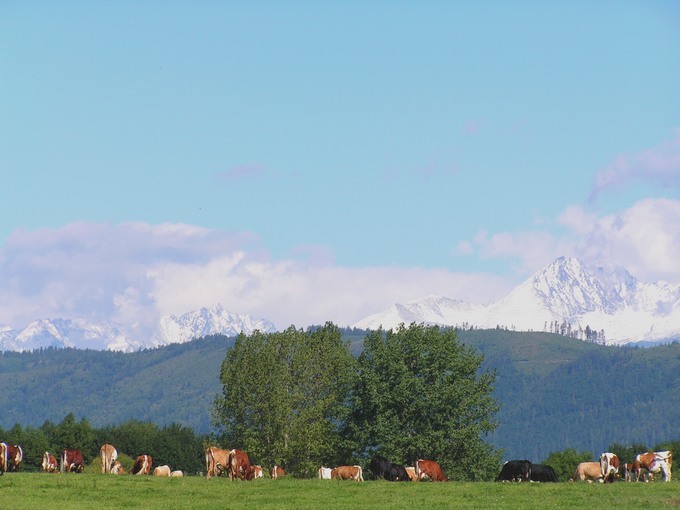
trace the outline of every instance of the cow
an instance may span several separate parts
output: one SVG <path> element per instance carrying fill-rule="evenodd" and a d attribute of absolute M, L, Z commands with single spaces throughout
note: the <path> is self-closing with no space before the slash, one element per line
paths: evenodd
<path fill-rule="evenodd" d="M 170 473 L 170 477 L 182 477 L 184 476 L 183 471 L 179 470 L 175 470 Z"/>
<path fill-rule="evenodd" d="M 221 449 L 211 446 L 206 449 L 206 470 L 207 474 L 206 477 L 208 480 L 213 476 L 219 476 L 222 472 L 227 473 L 229 464 L 229 456 L 230 450 Z"/>
<path fill-rule="evenodd" d="M 553 468 L 549 465 L 535 464 L 532 463 L 531 468 L 530 481 L 535 482 L 558 482 L 556 474 Z"/>
<path fill-rule="evenodd" d="M 113 445 L 109 444 L 104 444 L 100 449 L 101 471 L 102 474 L 110 474 L 113 463 L 118 459 L 118 453 L 116 449 Z"/>
<path fill-rule="evenodd" d="M 250 466 L 249 458 L 246 452 L 241 450 L 233 449 L 229 452 L 228 465 L 228 472 L 229 476 L 232 481 L 236 478 L 245 479 L 246 472 Z"/>
<path fill-rule="evenodd" d="M 152 456 L 147 454 L 143 454 L 138 456 L 130 473 L 132 475 L 137 475 L 135 476 L 144 475 L 149 475 L 151 472 L 153 461 Z"/>
<path fill-rule="evenodd" d="M 284 478 L 286 475 L 285 470 L 281 467 L 277 465 L 274 465 L 270 470 L 270 475 L 271 479 L 273 479 Z"/>
<path fill-rule="evenodd" d="M 171 473 L 171 468 L 167 465 L 163 465 L 155 468 L 154 468 L 153 472 L 153 476 L 160 477 L 169 477 Z"/>
<path fill-rule="evenodd" d="M 391 464 L 390 469 L 385 478 L 389 481 L 399 481 L 410 482 L 411 479 L 407 472 L 405 467 L 403 465 L 395 464 Z"/>
<path fill-rule="evenodd" d="M 415 463 L 415 471 L 417 480 L 429 479 L 435 482 L 444 482 L 448 480 L 443 473 L 439 464 L 432 460 L 418 459 Z"/>
<path fill-rule="evenodd" d="M 532 464 L 529 460 L 523 459 L 525 460 L 512 460 L 505 463 L 495 481 L 505 481 L 509 482 L 518 481 L 531 481 Z"/>
<path fill-rule="evenodd" d="M 638 454 L 635 459 L 639 464 L 641 469 L 645 469 L 650 473 L 655 474 L 662 473 L 665 482 L 670 482 L 672 475 L 672 453 L 669 451 L 661 451 L 657 452 L 649 452 L 642 454 Z"/>
<path fill-rule="evenodd" d="M 619 459 L 617 455 L 609 452 L 601 453 L 600 460 L 600 465 L 603 478 L 603 481 L 611 483 L 615 481 L 617 475 L 619 470 Z"/>
<path fill-rule="evenodd" d="M 321 467 L 319 468 L 318 473 L 318 478 L 320 479 L 329 480 L 331 479 L 332 469 L 327 467 Z"/>
<path fill-rule="evenodd" d="M 331 474 L 331 479 L 346 480 L 351 480 L 363 482 L 362 468 L 358 465 L 351 466 L 340 466 L 332 469 Z"/>
<path fill-rule="evenodd" d="M 248 467 L 245 473 L 244 479 L 249 481 L 260 478 L 264 478 L 264 471 L 262 467 L 258 465 L 252 465 Z"/>
<path fill-rule="evenodd" d="M 374 454 L 371 459 L 370 463 L 370 467 L 372 474 L 373 480 L 386 479 L 390 471 L 391 466 L 391 462 L 384 457 L 377 454 Z"/>
<path fill-rule="evenodd" d="M 408 466 L 404 468 L 409 477 L 411 481 L 415 481 L 417 478 L 416 479 L 415 467 L 411 466 Z"/>
<path fill-rule="evenodd" d="M 604 479 L 601 467 L 599 462 L 582 462 L 577 467 L 574 475 L 573 480 L 578 481 L 583 481 L 603 483 Z"/>
<path fill-rule="evenodd" d="M 43 472 L 50 473 L 59 473 L 59 468 L 57 460 L 55 456 L 47 451 L 43 455 L 42 459 L 41 468 Z"/>
<path fill-rule="evenodd" d="M 12 471 L 19 472 L 20 468 L 23 458 L 23 451 L 20 445 L 7 445 L 7 470 Z"/>
<path fill-rule="evenodd" d="M 4 442 L 0 444 L 0 475 L 4 474 L 8 468 L 8 455 L 7 446 Z"/>
<path fill-rule="evenodd" d="M 77 449 L 71 449 L 67 448 L 62 451 L 60 469 L 61 473 L 65 472 L 82 473 L 84 468 L 84 459 L 81 451 Z"/>
<path fill-rule="evenodd" d="M 124 468 L 121 463 L 117 460 L 116 459 L 111 467 L 110 473 L 116 475 L 125 475 L 126 473 L 125 469 Z"/>

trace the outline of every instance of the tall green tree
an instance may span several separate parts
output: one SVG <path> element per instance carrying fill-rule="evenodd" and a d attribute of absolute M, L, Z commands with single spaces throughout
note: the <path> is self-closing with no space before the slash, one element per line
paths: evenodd
<path fill-rule="evenodd" d="M 417 458 L 426 458 L 438 461 L 449 479 L 492 479 L 499 471 L 501 453 L 488 444 L 483 438 L 498 426 L 494 416 L 499 407 L 492 395 L 495 372 L 480 370 L 483 357 L 457 341 L 455 330 L 413 323 L 406 328 L 403 324 L 396 330 L 369 332 L 365 338 L 363 351 L 358 358 L 359 375 L 355 389 L 354 411 L 349 431 L 356 444 L 363 446 L 362 454 L 367 457 L 376 450 L 394 462 L 410 464 Z"/>
<path fill-rule="evenodd" d="M 335 324 L 328 323 L 323 327 L 305 332 L 291 327 L 282 332 L 266 334 L 257 331 L 250 335 L 240 335 L 225 357 L 220 376 L 224 391 L 216 398 L 213 408 L 213 422 L 223 434 L 224 446 L 244 449 L 255 462 L 268 466 L 275 463 L 283 466 L 290 472 L 299 476 L 313 476 L 320 464 L 337 462 L 337 452 L 342 451 L 340 431 L 344 425 L 349 411 L 348 402 L 354 371 L 354 359 Z"/>

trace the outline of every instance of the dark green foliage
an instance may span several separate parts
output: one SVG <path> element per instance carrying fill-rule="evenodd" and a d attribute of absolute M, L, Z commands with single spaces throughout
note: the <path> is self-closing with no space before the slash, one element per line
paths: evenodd
<path fill-rule="evenodd" d="M 562 482 L 567 481 L 573 478 L 575 473 L 576 467 L 582 462 L 586 462 L 596 460 L 590 452 L 577 452 L 574 448 L 569 448 L 562 451 L 552 453 L 541 463 L 549 465 L 555 470 L 558 480 Z"/>
<path fill-rule="evenodd" d="M 353 373 L 354 360 L 337 327 L 329 323 L 323 327 L 304 332 L 293 327 L 279 333 L 265 334 L 258 331 L 249 336 L 241 335 L 227 354 L 221 369 L 220 379 L 223 385 L 223 394 L 216 399 L 213 414 L 215 423 L 223 432 L 223 443 L 247 451 L 252 461 L 268 467 L 276 462 L 294 475 L 306 477 L 314 476 L 321 463 L 336 461 L 340 441 L 339 428 L 348 413 L 347 398 Z"/>
<path fill-rule="evenodd" d="M 499 407 L 492 397 L 493 372 L 480 370 L 483 357 L 457 341 L 456 332 L 449 329 L 412 324 L 407 328 L 402 325 L 397 331 L 373 331 L 366 336 L 363 351 L 359 357 L 359 373 L 356 379 L 354 413 L 349 428 L 356 444 L 363 448 L 367 458 L 374 450 L 398 463 L 411 465 L 416 458 L 434 459 L 438 461 L 450 479 L 492 479 L 500 465 L 500 453 L 484 442 L 482 438 L 496 427 L 494 416 Z"/>

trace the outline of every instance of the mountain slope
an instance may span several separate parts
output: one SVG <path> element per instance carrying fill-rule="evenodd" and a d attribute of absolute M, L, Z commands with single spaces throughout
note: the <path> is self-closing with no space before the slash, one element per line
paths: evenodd
<path fill-rule="evenodd" d="M 558 335 L 539 332 L 531 333 L 492 329 L 458 332 L 459 340 L 485 355 L 483 367 L 497 372 L 494 394 L 502 405 L 498 417 L 501 426 L 488 438 L 495 446 L 505 449 L 505 458 L 528 458 L 535 461 L 543 460 L 552 452 L 570 448 L 600 454 L 614 441 L 623 444 L 642 443 L 651 446 L 660 442 L 678 439 L 677 423 L 680 416 L 680 343 L 644 348 L 603 346 Z M 221 390 L 219 378 L 221 364 L 234 339 L 221 336 L 213 336 L 185 343 L 131 353 L 69 349 L 50 349 L 28 353 L 6 352 L 0 356 L 0 379 L 4 382 L 0 396 L 0 427 L 7 429 L 18 423 L 24 426 L 40 426 L 46 419 L 56 423 L 70 412 L 88 419 L 96 427 L 137 419 L 163 425 L 178 423 L 201 433 L 210 431 L 211 402 Z M 343 338 L 354 341 L 360 334 L 359 330 L 343 330 Z M 359 342 L 351 344 L 360 349 Z"/>
<path fill-rule="evenodd" d="M 442 297 L 429 296 L 423 300 L 410 302 L 405 305 L 398 304 L 357 322 L 354 326 L 360 328 L 393 328 L 402 323 L 420 322 L 461 327 L 466 324 L 480 328 L 492 328 L 500 326 L 514 330 L 531 331 L 561 331 L 562 325 L 578 338 L 584 339 L 586 328 L 606 333 L 597 340 L 611 344 L 622 344 L 641 341 L 650 342 L 680 339 L 680 286 L 662 282 L 654 284 L 639 282 L 624 269 L 589 269 L 577 259 L 562 257 L 520 284 L 504 298 L 487 306 L 476 306 Z"/>

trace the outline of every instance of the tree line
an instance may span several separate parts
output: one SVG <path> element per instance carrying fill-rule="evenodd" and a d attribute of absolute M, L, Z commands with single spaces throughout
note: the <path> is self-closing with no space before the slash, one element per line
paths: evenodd
<path fill-rule="evenodd" d="M 379 453 L 397 463 L 411 466 L 417 457 L 438 461 L 450 479 L 465 480 L 491 479 L 498 471 L 502 452 L 485 441 L 498 424 L 494 416 L 500 407 L 492 395 L 495 371 L 481 369 L 483 356 L 458 341 L 455 329 L 413 324 L 386 331 L 369 331 L 364 339 L 362 350 L 358 357 L 353 356 L 338 327 L 329 323 L 304 331 L 293 327 L 278 333 L 256 333 L 239 336 L 228 351 L 221 368 L 222 393 L 214 400 L 212 419 L 222 445 L 246 450 L 255 462 L 264 465 L 280 464 L 296 476 L 313 477 L 321 465 L 366 464 L 373 453 Z"/>
<path fill-rule="evenodd" d="M 204 450 L 208 440 L 207 436 L 196 435 L 192 429 L 176 424 L 160 427 L 152 423 L 132 420 L 120 424 L 95 429 L 86 417 L 78 421 L 73 413 L 69 413 L 62 421 L 56 424 L 48 420 L 38 427 L 22 427 L 19 423 L 7 430 L 0 429 L 0 441 L 21 446 L 24 453 L 22 470 L 35 471 L 39 470 L 44 452 L 49 451 L 58 459 L 63 448 L 73 448 L 81 450 L 86 464 L 98 463 L 100 447 L 106 443 L 113 444 L 118 451 L 125 469 L 129 471 L 132 466 L 132 459 L 142 454 L 151 454 L 155 465 L 167 464 L 190 475 L 205 470 Z"/>

